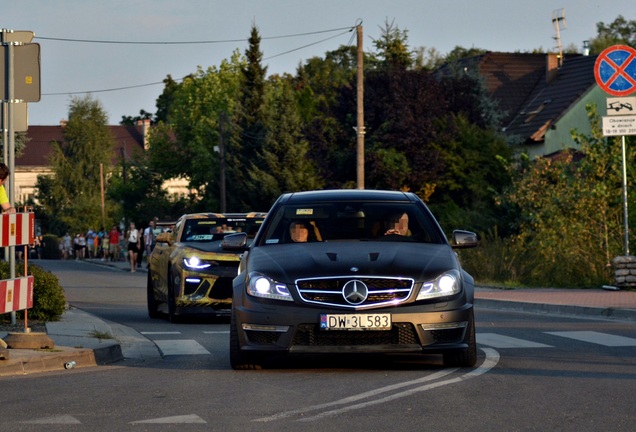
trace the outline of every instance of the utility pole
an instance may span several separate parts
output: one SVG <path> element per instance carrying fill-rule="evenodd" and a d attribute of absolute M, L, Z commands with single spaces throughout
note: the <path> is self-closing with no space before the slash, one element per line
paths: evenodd
<path fill-rule="evenodd" d="M 356 129 L 357 137 L 357 189 L 365 189 L 364 180 L 365 176 L 364 169 L 364 137 L 365 133 L 364 124 L 364 109 L 363 56 L 363 29 L 362 25 L 356 25 L 357 35 L 357 125 Z"/>

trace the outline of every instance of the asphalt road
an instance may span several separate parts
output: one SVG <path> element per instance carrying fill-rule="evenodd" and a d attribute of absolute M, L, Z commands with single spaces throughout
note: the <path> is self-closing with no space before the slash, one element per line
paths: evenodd
<path fill-rule="evenodd" d="M 227 351 L 229 335 L 227 322 L 203 321 L 176 324 L 147 318 L 145 300 L 145 273 L 132 274 L 79 262 L 54 262 L 46 264 L 61 279 L 69 303 L 104 319 L 128 326 L 154 341 L 163 357 L 149 361 L 125 361 L 112 366 L 81 369 L 2 379 L 2 430 L 33 431 L 53 430 L 108 431 L 170 430 L 189 431 L 213 430 L 226 431 L 352 431 L 491 430 L 632 431 L 636 422 L 633 406 L 636 371 L 636 324 L 476 309 L 479 360 L 475 369 L 444 369 L 437 357 L 370 358 L 366 357 L 287 359 L 264 371 L 231 371 Z"/>

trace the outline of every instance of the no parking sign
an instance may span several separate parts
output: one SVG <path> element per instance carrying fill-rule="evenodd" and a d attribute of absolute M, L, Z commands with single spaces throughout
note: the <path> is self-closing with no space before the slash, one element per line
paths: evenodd
<path fill-rule="evenodd" d="M 607 93 L 614 96 L 626 96 L 636 91 L 636 50 L 628 46 L 622 45 L 615 45 L 604 50 L 599 55 L 595 63 L 594 72 L 597 84 Z"/>

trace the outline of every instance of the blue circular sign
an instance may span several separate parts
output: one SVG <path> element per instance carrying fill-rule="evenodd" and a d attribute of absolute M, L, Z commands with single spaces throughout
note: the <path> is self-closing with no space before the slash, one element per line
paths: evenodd
<path fill-rule="evenodd" d="M 615 45 L 604 50 L 598 57 L 595 63 L 594 73 L 597 84 L 607 93 L 614 96 L 625 96 L 630 94 L 636 90 L 636 50 L 628 46 L 620 45 Z"/>

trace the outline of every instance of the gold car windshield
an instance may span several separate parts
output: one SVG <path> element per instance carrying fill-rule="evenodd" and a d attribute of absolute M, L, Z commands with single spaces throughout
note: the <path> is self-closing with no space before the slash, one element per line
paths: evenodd
<path fill-rule="evenodd" d="M 263 221 L 264 217 L 255 217 L 247 218 L 235 217 L 231 218 L 203 218 L 189 219 L 185 221 L 185 225 L 181 235 L 180 241 L 185 242 L 204 242 L 222 240 L 226 235 L 235 233 L 244 232 L 248 234 L 248 238 L 254 238 Z"/>

